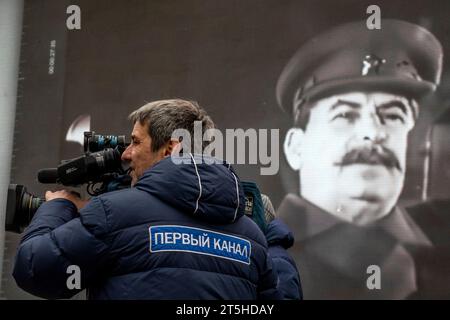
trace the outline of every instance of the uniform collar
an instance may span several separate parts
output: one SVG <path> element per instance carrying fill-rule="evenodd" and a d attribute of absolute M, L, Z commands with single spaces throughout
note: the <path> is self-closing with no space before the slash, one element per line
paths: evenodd
<path fill-rule="evenodd" d="M 292 231 L 296 241 L 301 241 L 319 234 L 339 225 L 339 227 L 345 227 L 356 232 L 359 232 L 364 229 L 378 229 L 387 233 L 402 243 L 418 245 L 431 245 L 430 241 L 404 210 L 397 206 L 387 216 L 368 226 L 363 227 L 354 225 L 339 218 L 327 212 L 308 201 L 294 194 L 288 194 L 282 202 L 276 214 L 289 226 Z"/>

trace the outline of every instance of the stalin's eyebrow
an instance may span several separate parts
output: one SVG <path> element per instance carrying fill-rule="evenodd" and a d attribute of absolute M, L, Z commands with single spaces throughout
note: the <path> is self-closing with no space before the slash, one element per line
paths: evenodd
<path fill-rule="evenodd" d="M 358 103 L 357 103 L 350 101 L 339 99 L 330 107 L 330 111 L 332 111 L 341 106 L 349 106 L 350 108 L 357 109 L 361 108 L 361 105 Z"/>
<path fill-rule="evenodd" d="M 377 106 L 377 109 L 380 109 L 384 110 L 392 108 L 396 108 L 400 109 L 406 116 L 408 113 L 406 107 L 402 102 L 395 100 L 397 101 L 392 101 L 381 104 Z"/>
<path fill-rule="evenodd" d="M 408 109 L 410 109 L 413 115 L 413 118 L 416 119 L 417 117 L 416 111 L 414 107 L 411 106 L 410 108 L 406 107 L 404 103 L 398 100 L 394 100 L 396 101 L 391 101 L 386 103 L 380 104 L 382 105 L 377 106 L 377 110 L 378 109 L 384 110 L 392 108 L 397 108 L 401 110 L 405 115 L 408 115 Z"/>

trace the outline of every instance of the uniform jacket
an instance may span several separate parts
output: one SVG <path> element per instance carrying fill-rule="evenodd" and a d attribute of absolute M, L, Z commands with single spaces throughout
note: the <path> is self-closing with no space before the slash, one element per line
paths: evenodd
<path fill-rule="evenodd" d="M 68 268 L 72 265 L 79 266 L 81 273 L 81 288 L 88 288 L 88 299 L 272 299 L 279 297 L 276 288 L 276 278 L 267 254 L 267 245 L 264 235 L 250 219 L 244 216 L 244 197 L 239 180 L 231 167 L 226 163 L 214 164 L 201 163 L 201 158 L 195 156 L 195 164 L 188 155 L 184 160 L 185 164 L 175 164 L 168 156 L 145 172 L 133 188 L 103 194 L 94 198 L 78 213 L 76 208 L 69 200 L 57 199 L 45 203 L 40 207 L 23 236 L 17 254 L 13 274 L 18 286 L 35 295 L 46 298 L 69 298 L 80 290 L 68 289 Z"/>
<path fill-rule="evenodd" d="M 424 265 L 436 264 L 439 258 L 430 259 L 433 245 L 429 238 L 406 211 L 396 206 L 390 214 L 375 223 L 364 227 L 354 225 L 337 218 L 294 194 L 289 194 L 283 201 L 278 211 L 278 215 L 294 233 L 295 241 L 290 251 L 302 275 L 303 294 L 305 299 L 405 299 L 426 296 L 419 294 L 424 276 L 433 277 Z M 379 267 L 380 289 L 374 288 L 375 278 L 369 278 L 377 272 L 371 266 Z M 437 297 L 432 294 L 429 298 Z"/>

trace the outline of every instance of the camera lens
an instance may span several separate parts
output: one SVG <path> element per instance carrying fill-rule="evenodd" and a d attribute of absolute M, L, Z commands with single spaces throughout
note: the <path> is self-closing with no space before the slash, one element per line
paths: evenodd
<path fill-rule="evenodd" d="M 28 192 L 27 192 L 25 187 L 21 185 L 10 184 L 8 190 L 7 208 L 6 221 L 6 231 L 20 232 L 29 224 L 32 218 L 40 206 L 45 200 L 35 196 Z"/>
<path fill-rule="evenodd" d="M 126 147 L 126 140 L 124 135 L 117 136 L 113 135 L 109 135 L 95 134 L 95 132 L 91 131 L 89 132 L 85 132 L 84 147 L 85 152 L 95 152 L 110 148 L 114 149 L 118 146 Z"/>

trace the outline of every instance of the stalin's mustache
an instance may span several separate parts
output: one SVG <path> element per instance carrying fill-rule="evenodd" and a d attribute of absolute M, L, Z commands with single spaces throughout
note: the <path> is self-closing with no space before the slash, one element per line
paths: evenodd
<path fill-rule="evenodd" d="M 335 163 L 335 165 L 340 166 L 346 166 L 356 164 L 381 165 L 383 165 L 388 168 L 396 168 L 400 171 L 402 171 L 400 164 L 395 154 L 390 150 L 380 145 L 376 145 L 369 148 L 363 148 L 353 149 L 345 154 L 343 158 L 340 162 Z"/>

